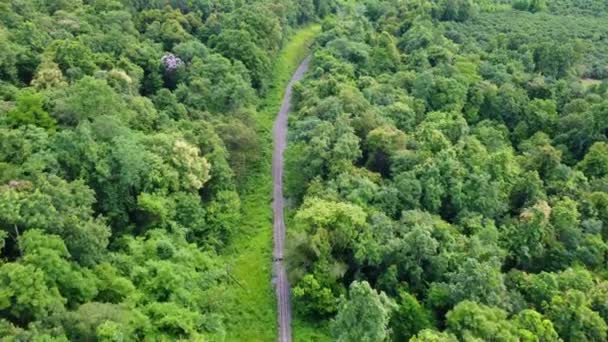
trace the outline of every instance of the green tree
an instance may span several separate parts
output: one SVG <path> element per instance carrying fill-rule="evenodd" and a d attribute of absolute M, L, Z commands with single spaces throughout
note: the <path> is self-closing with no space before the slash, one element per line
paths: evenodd
<path fill-rule="evenodd" d="M 550 237 L 556 233 L 549 222 L 549 216 L 551 213 L 551 207 L 545 202 L 540 202 L 534 206 L 524 210 L 517 221 L 505 225 L 503 233 L 504 239 L 504 243 L 510 251 L 510 256 L 515 262 L 518 265 L 524 269 L 530 269 L 541 268 L 545 265 L 538 265 L 546 255 L 548 247 L 547 242 Z"/>
<path fill-rule="evenodd" d="M 576 47 L 571 44 L 560 44 L 553 42 L 546 42 L 539 45 L 534 52 L 534 59 L 536 70 L 550 77 L 564 77 L 571 67 L 576 64 L 579 57 Z M 538 6 L 539 0 L 533 0 L 530 6 Z"/>
<path fill-rule="evenodd" d="M 190 72 L 185 84 L 180 84 L 176 90 L 175 95 L 179 101 L 192 108 L 200 110 L 207 110 L 218 113 L 227 112 L 237 112 L 254 103 L 254 92 L 251 85 L 251 79 L 244 65 L 237 61 L 232 62 L 228 59 L 218 54 L 211 54 L 205 59 L 194 58 L 190 67 Z"/>
<path fill-rule="evenodd" d="M 608 175 L 608 144 L 603 142 L 597 142 L 592 145 L 582 161 L 577 165 L 586 175 L 592 178 L 600 178 Z"/>
<path fill-rule="evenodd" d="M 46 282 L 44 272 L 32 265 L 25 265 L 17 263 L 4 263 L 0 268 L 0 282 L 2 290 L 0 293 L 0 309 L 6 313 L 7 317 L 24 325 L 36 320 L 42 319 L 56 313 L 60 313 L 65 310 L 64 306 L 65 300 L 60 294 L 56 287 L 49 287 Z"/>
<path fill-rule="evenodd" d="M 18 95 L 15 108 L 7 114 L 8 116 L 8 124 L 12 127 L 16 127 L 24 125 L 35 125 L 50 131 L 54 130 L 56 126 L 56 121 L 50 117 L 48 113 L 44 108 L 44 104 L 45 98 L 41 94 L 33 92 L 34 91 L 25 90 Z"/>
<path fill-rule="evenodd" d="M 385 341 L 389 336 L 389 330 L 388 325 L 391 313 L 395 305 L 384 293 L 379 293 L 372 289 L 366 281 L 360 282 L 355 281 L 350 286 L 348 300 L 343 300 L 338 310 L 338 314 L 332 324 L 332 331 L 336 341 L 344 342 L 365 341 Z"/>
<path fill-rule="evenodd" d="M 41 230 L 31 229 L 23 234 L 20 238 L 19 244 L 23 252 L 23 263 L 31 265 L 44 272 L 45 279 L 49 287 L 57 288 L 63 297 L 67 299 L 69 305 L 86 302 L 92 300 L 97 294 L 96 282 L 97 280 L 89 270 L 85 269 L 80 269 L 69 261 L 69 253 L 64 243 L 59 236 L 44 234 Z"/>
<path fill-rule="evenodd" d="M 52 113 L 55 118 L 62 124 L 71 126 L 75 126 L 81 122 L 107 116 L 118 116 L 127 114 L 127 109 L 125 103 L 105 81 L 95 79 L 91 77 L 84 77 L 67 88 L 57 102 Z"/>
<path fill-rule="evenodd" d="M 32 81 L 32 86 L 38 90 L 45 90 L 59 88 L 67 86 L 67 82 L 65 81 L 64 76 L 58 64 L 50 60 L 44 59 L 38 67 L 34 78 Z"/>
<path fill-rule="evenodd" d="M 94 62 L 95 58 L 93 53 L 90 48 L 86 46 L 81 42 L 77 40 L 55 40 L 48 48 L 50 54 L 55 57 L 52 59 L 58 64 L 63 74 L 66 75 L 69 80 L 77 80 L 87 75 L 91 75 L 97 68 Z"/>
<path fill-rule="evenodd" d="M 337 311 L 338 299 L 335 297 L 330 288 L 324 287 L 315 279 L 314 275 L 308 274 L 302 278 L 292 290 L 294 301 L 299 304 L 295 306 L 296 310 L 308 317 L 321 318 L 329 317 Z"/>
<path fill-rule="evenodd" d="M 47 233 L 61 236 L 71 255 L 82 264 L 89 265 L 96 263 L 103 255 L 109 239 L 110 231 L 101 217 L 94 217 L 92 207 L 95 200 L 93 192 L 81 181 L 67 182 L 55 176 L 49 176 L 38 179 L 34 186 L 0 188 L 0 224 L 3 230 L 13 233 L 17 230 L 22 233 L 35 227 Z M 13 255 L 21 251 L 13 250 L 4 252 Z"/>
<path fill-rule="evenodd" d="M 392 315 L 390 325 L 392 332 L 392 337 L 394 341 L 408 341 L 422 330 L 432 327 L 431 313 L 418 302 L 414 296 L 404 291 L 400 291 L 396 309 Z"/>
<path fill-rule="evenodd" d="M 229 58 L 242 61 L 243 63 L 251 73 L 252 77 L 252 86 L 263 94 L 268 86 L 267 81 L 270 76 L 271 67 L 269 58 L 264 51 L 254 44 L 251 36 L 247 31 L 241 30 L 234 30 L 228 29 L 222 31 L 219 35 L 210 38 L 210 46 L 216 51 Z"/>
<path fill-rule="evenodd" d="M 457 337 L 449 333 L 445 332 L 439 332 L 434 330 L 426 329 L 420 332 L 409 340 L 411 342 L 454 342 L 458 341 Z"/>
<path fill-rule="evenodd" d="M 529 11 L 534 13 L 539 12 L 545 9 L 546 7 L 546 5 L 545 0 L 531 0 L 529 6 Z"/>
<path fill-rule="evenodd" d="M 588 305 L 588 300 L 583 292 L 575 290 L 570 290 L 561 295 L 554 296 L 548 306 L 547 311 L 547 315 L 555 325 L 557 331 L 560 337 L 565 341 L 605 341 L 607 337 L 607 326 L 598 313 L 590 309 Z"/>
<path fill-rule="evenodd" d="M 469 300 L 487 305 L 499 307 L 508 307 L 507 289 L 504 283 L 503 275 L 500 271 L 498 260 L 491 260 L 482 262 L 473 258 L 467 258 L 461 262 L 456 270 L 448 275 L 449 280 L 447 284 L 438 284 L 438 286 L 446 286 L 451 300 L 455 303 L 465 300 Z"/>
<path fill-rule="evenodd" d="M 451 311 L 446 315 L 448 330 L 463 340 L 472 340 L 476 339 L 483 340 L 506 341 L 518 341 L 520 332 L 515 325 L 507 319 L 507 312 L 497 308 L 483 305 L 470 301 L 464 301 L 460 303 Z"/>
<path fill-rule="evenodd" d="M 395 40 L 389 33 L 383 32 L 377 39 L 377 45 L 373 49 L 370 58 L 370 66 L 375 73 L 388 72 L 395 71 L 401 60 L 401 56 L 397 48 Z"/>
<path fill-rule="evenodd" d="M 334 247 L 338 250 L 351 246 L 358 235 L 366 227 L 366 214 L 360 207 L 346 203 L 334 202 L 323 200 L 316 198 L 310 198 L 305 202 L 305 206 L 297 213 L 295 219 L 296 224 L 311 234 L 319 233 L 321 231 L 325 231 L 330 234 L 330 238 Z"/>
<path fill-rule="evenodd" d="M 540 342 L 554 342 L 561 341 L 551 321 L 545 318 L 539 313 L 533 310 L 526 309 L 518 313 L 514 318 L 514 324 L 521 328 L 526 330 L 530 333 L 524 332 L 522 338 L 529 338 L 534 339 Z"/>
<path fill-rule="evenodd" d="M 9 38 L 9 32 L 3 29 L 0 32 L 0 51 L 2 51 L 0 57 L 0 75 L 4 81 L 5 80 L 16 82 L 18 79 L 18 71 L 17 67 L 18 57 L 19 52 L 23 49 L 22 47 L 13 43 Z"/>
<path fill-rule="evenodd" d="M 134 341 L 145 336 L 150 335 L 151 327 L 148 317 L 144 316 L 139 310 L 130 309 L 125 305 L 95 302 L 90 302 L 79 306 L 76 310 L 66 313 L 63 319 L 63 325 L 66 332 L 71 340 L 92 340 L 113 341 L 117 340 L 130 341 Z"/>

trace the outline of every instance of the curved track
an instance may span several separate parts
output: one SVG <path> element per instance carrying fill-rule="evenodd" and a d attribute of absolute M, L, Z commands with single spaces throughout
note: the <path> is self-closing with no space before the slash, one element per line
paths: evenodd
<path fill-rule="evenodd" d="M 287 119 L 291 106 L 292 90 L 294 83 L 302 79 L 309 66 L 310 56 L 305 58 L 293 75 L 285 90 L 281 106 L 275 121 L 273 130 L 274 146 L 272 166 L 273 186 L 273 204 L 274 222 L 273 226 L 274 238 L 273 260 L 274 280 L 277 301 L 278 337 L 279 342 L 292 342 L 291 323 L 290 286 L 287 277 L 285 266 L 283 262 L 284 254 L 285 233 L 284 214 L 284 203 L 282 183 L 284 160 L 284 151 L 286 147 L 287 131 Z"/>

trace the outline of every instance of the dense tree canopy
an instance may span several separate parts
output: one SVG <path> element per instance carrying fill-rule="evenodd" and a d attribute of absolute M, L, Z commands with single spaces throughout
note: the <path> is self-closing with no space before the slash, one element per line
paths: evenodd
<path fill-rule="evenodd" d="M 603 1 L 564 0 L 552 1 L 397 1 L 371 0 L 343 4 L 338 14 L 324 21 L 308 78 L 296 88 L 296 111 L 291 122 L 287 183 L 295 211 L 290 238 L 290 270 L 297 312 L 305 321 L 330 321 L 336 339 L 347 341 L 606 341 L 605 287 L 608 244 L 606 229 L 608 158 L 606 119 L 606 83 L 608 11 Z M 363 296 L 363 283 L 371 286 Z"/>
<path fill-rule="evenodd" d="M 0 1 L 0 339 L 10 341 L 227 341 L 227 320 L 240 299 L 227 296 L 227 288 L 237 286 L 224 255 L 232 241 L 249 239 L 242 214 L 244 185 L 254 172 L 265 168 L 267 133 L 255 129 L 259 106 L 274 88 L 272 73 L 279 52 L 296 28 L 312 21 L 322 21 L 307 79 L 294 86 L 294 111 L 291 115 L 285 184 L 289 202 L 288 267 L 296 318 L 322 330 L 338 341 L 530 341 L 549 342 L 608 341 L 608 6 L 604 0 L 79 0 Z"/>
<path fill-rule="evenodd" d="M 295 28 L 335 12 L 335 1 L 200 0 L 186 1 L 95 0 L 91 1 L 43 0 L 0 2 L 0 337 L 1 341 L 127 341 L 222 340 L 226 333 L 226 312 L 222 305 L 224 289 L 233 285 L 225 260 L 220 255 L 241 226 L 241 187 L 260 158 L 254 119 L 260 97 L 268 90 L 272 63 Z"/>

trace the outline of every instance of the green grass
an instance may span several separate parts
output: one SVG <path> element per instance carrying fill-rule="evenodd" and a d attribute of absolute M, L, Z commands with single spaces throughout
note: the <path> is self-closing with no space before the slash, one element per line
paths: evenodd
<path fill-rule="evenodd" d="M 271 284 L 272 260 L 272 217 L 271 202 L 272 186 L 271 169 L 272 147 L 272 128 L 275 116 L 279 110 L 285 87 L 299 64 L 308 53 L 310 45 L 320 30 L 320 25 L 312 25 L 296 31 L 277 59 L 274 66 L 272 86 L 258 108 L 256 119 L 257 129 L 261 146 L 262 162 L 250 171 L 249 178 L 241 192 L 242 208 L 242 223 L 234 240 L 226 252 L 225 259 L 229 268 L 230 276 L 234 279 L 234 283 L 227 287 L 224 294 L 226 299 L 225 310 L 227 317 L 227 330 L 226 341 L 277 341 L 276 300 Z"/>
<path fill-rule="evenodd" d="M 258 111 L 259 114 L 257 120 L 264 128 L 269 130 L 265 136 L 271 138 L 270 132 L 276 115 L 280 107 L 285 88 L 295 71 L 301 62 L 309 53 L 311 45 L 314 39 L 321 29 L 320 25 L 315 24 L 299 30 L 294 34 L 292 38 L 282 51 L 275 63 L 273 73 L 273 80 L 269 91 L 263 100 Z"/>

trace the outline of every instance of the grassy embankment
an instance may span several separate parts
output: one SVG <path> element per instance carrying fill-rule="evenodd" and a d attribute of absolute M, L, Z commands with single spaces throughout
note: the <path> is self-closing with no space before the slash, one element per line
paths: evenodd
<path fill-rule="evenodd" d="M 271 162 L 272 156 L 272 128 L 275 116 L 279 109 L 286 85 L 302 59 L 309 53 L 309 48 L 320 29 L 320 25 L 312 25 L 295 32 L 280 54 L 274 65 L 272 86 L 267 95 L 261 102 L 256 119 L 258 135 L 260 141 L 262 157 L 261 163 L 253 170 L 242 192 L 242 206 L 243 212 L 242 223 L 237 234 L 227 253 L 226 258 L 230 273 L 234 280 L 234 284 L 226 289 L 226 311 L 228 320 L 226 341 L 276 341 L 277 326 L 276 321 L 276 301 L 271 284 L 272 224 L 271 196 L 272 192 Z M 307 329 L 298 324 L 295 330 L 308 334 Z"/>

